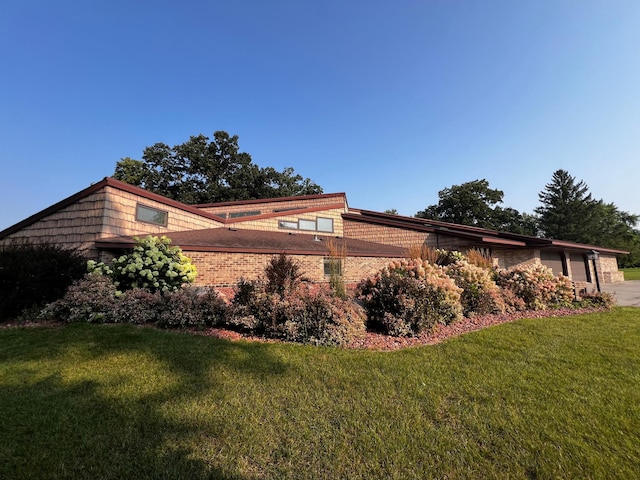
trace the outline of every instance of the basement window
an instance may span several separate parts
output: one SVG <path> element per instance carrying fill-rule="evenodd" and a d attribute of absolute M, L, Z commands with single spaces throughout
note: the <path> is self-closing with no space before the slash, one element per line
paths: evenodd
<path fill-rule="evenodd" d="M 136 209 L 136 220 L 144 223 L 148 223 L 161 226 L 167 226 L 168 220 L 168 212 L 164 211 L 140 204 L 137 204 Z"/>

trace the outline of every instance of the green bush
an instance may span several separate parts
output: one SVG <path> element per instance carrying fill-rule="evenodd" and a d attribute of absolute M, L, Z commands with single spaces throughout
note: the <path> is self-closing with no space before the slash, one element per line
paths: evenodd
<path fill-rule="evenodd" d="M 462 315 L 460 296 L 462 291 L 445 272 L 443 267 L 433 265 L 420 259 L 413 259 L 393 262 L 373 276 L 360 282 L 357 289 L 357 296 L 363 303 L 367 316 L 367 327 L 392 335 L 404 336 L 417 334 L 429 330 L 437 323 L 448 324 L 460 319 Z"/>
<path fill-rule="evenodd" d="M 34 245 L 21 243 L 0 247 L 0 319 L 11 319 L 20 314 L 23 310 L 41 307 L 47 303 L 62 297 L 69 286 L 75 281 L 83 277 L 86 272 L 86 258 L 76 250 L 70 250 L 54 244 Z"/>
<path fill-rule="evenodd" d="M 90 272 L 110 276 L 120 292 L 135 288 L 141 288 L 154 292 L 158 291 L 162 293 L 176 291 L 185 284 L 192 283 L 196 277 L 196 268 L 178 246 L 170 247 L 171 240 L 166 237 L 147 236 L 143 239 L 136 238 L 136 244 L 132 253 L 126 254 L 114 259 L 110 265 L 88 261 L 88 268 Z"/>

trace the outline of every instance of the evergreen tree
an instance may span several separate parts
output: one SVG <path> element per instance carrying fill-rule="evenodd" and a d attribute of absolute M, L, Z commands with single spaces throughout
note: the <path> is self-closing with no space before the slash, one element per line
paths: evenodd
<path fill-rule="evenodd" d="M 567 171 L 560 169 L 553 173 L 552 181 L 546 185 L 543 191 L 539 193 L 539 199 L 542 205 L 534 210 L 539 216 L 539 225 L 541 232 L 544 237 L 581 243 L 591 243 L 594 236 L 594 216 L 596 212 L 597 202 L 593 200 L 586 184 L 582 181 L 577 182 Z"/>

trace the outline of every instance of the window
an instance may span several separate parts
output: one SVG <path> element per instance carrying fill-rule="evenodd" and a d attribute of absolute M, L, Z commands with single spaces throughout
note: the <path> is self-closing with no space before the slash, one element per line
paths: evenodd
<path fill-rule="evenodd" d="M 247 216 L 253 216 L 260 215 L 262 211 L 242 211 L 240 212 L 231 212 L 228 214 L 228 218 L 239 218 Z"/>
<path fill-rule="evenodd" d="M 140 204 L 137 204 L 136 211 L 136 220 L 141 222 L 153 224 L 163 226 L 167 226 L 168 220 L 168 212 L 160 210 Z"/>
<path fill-rule="evenodd" d="M 327 218 L 318 217 L 317 220 L 317 231 L 332 233 L 333 231 L 333 219 Z"/>
<path fill-rule="evenodd" d="M 307 219 L 303 219 L 288 221 L 282 220 L 278 222 L 279 228 L 303 230 L 308 231 L 314 231 L 332 233 L 333 231 L 333 219 L 319 217 L 313 220 Z"/>
<path fill-rule="evenodd" d="M 342 276 L 342 263 L 341 259 L 331 258 L 324 258 L 324 275 L 327 276 L 337 275 L 338 276 Z"/>
<path fill-rule="evenodd" d="M 300 219 L 298 222 L 299 228 L 300 230 L 304 230 L 315 231 L 316 229 L 316 222 L 312 220 L 308 220 Z"/>
<path fill-rule="evenodd" d="M 279 228 L 294 229 L 298 229 L 298 222 L 296 221 L 279 221 Z"/>

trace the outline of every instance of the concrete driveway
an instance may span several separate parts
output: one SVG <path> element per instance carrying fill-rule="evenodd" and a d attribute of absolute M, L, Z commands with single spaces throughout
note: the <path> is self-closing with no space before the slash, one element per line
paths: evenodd
<path fill-rule="evenodd" d="M 601 284 L 602 291 L 612 293 L 614 293 L 617 304 L 621 306 L 631 306 L 640 307 L 640 280 L 636 280 L 632 281 L 628 281 L 604 284 Z"/>

